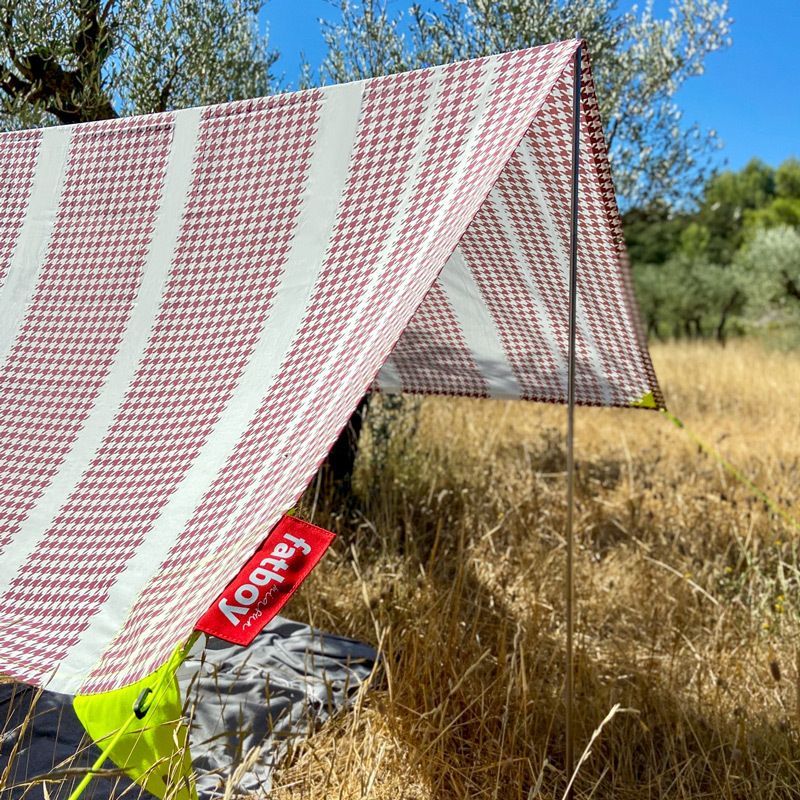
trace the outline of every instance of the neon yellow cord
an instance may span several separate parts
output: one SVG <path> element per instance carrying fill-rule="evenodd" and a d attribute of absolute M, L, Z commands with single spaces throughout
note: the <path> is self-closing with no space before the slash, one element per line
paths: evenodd
<path fill-rule="evenodd" d="M 661 413 L 678 428 L 684 431 L 691 440 L 704 452 L 718 463 L 733 477 L 752 491 L 774 513 L 790 526 L 800 530 L 800 521 L 779 506 L 773 499 L 735 466 L 710 445 L 703 440 L 687 426 L 684 422 L 665 408 L 661 408 Z"/>
<path fill-rule="evenodd" d="M 106 745 L 101 749 L 101 753 L 78 785 L 69 796 L 68 800 L 78 800 L 91 781 L 100 770 L 103 765 L 108 758 L 108 754 L 114 747 L 137 719 L 136 713 L 131 712 L 130 716 Z"/>

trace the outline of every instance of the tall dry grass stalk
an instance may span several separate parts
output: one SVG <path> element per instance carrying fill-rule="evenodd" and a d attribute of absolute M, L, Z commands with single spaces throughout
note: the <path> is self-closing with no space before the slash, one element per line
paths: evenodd
<path fill-rule="evenodd" d="M 428 398 L 397 419 L 387 442 L 379 425 L 359 464 L 359 511 L 344 516 L 318 497 L 315 521 L 340 531 L 340 541 L 289 610 L 321 627 L 382 643 L 383 670 L 353 712 L 324 727 L 279 775 L 276 798 L 479 799 L 561 798 L 566 787 L 562 746 L 564 495 L 564 408 L 515 403 Z M 580 751 L 616 703 L 630 712 L 609 719 L 575 778 L 577 798 L 797 798 L 800 794 L 797 536 L 660 416 L 649 412 L 580 409 L 577 421 L 578 744 Z M 743 342 L 727 346 L 672 344 L 653 347 L 654 358 L 671 410 L 798 516 L 800 358 Z"/>

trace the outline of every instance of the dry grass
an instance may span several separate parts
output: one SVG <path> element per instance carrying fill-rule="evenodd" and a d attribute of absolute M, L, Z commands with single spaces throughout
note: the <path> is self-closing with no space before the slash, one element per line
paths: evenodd
<path fill-rule="evenodd" d="M 305 512 L 342 533 L 337 546 L 289 609 L 319 626 L 381 643 L 385 666 L 354 711 L 325 727 L 278 775 L 276 798 L 359 798 L 423 800 L 430 798 L 561 798 L 566 785 L 562 747 L 564 500 L 563 409 L 506 402 L 426 399 L 396 420 L 390 442 L 378 430 L 359 467 L 359 512 L 338 516 L 310 493 Z M 795 798 L 800 796 L 800 630 L 798 614 L 798 531 L 790 530 L 659 415 L 650 411 L 579 410 L 577 448 L 579 464 L 577 585 L 579 597 L 578 752 L 616 703 L 622 706 L 597 737 L 575 783 L 578 798 Z M 653 355 L 671 409 L 797 515 L 800 357 L 736 342 L 724 350 L 708 345 L 655 345 Z"/>
<path fill-rule="evenodd" d="M 494 800 L 562 798 L 568 779 L 563 768 L 563 719 L 564 409 L 530 404 L 433 398 L 406 402 L 400 412 L 375 407 L 359 467 L 357 509 L 344 514 L 311 488 L 303 514 L 340 532 L 339 542 L 288 609 L 318 626 L 380 643 L 382 667 L 359 695 L 355 709 L 319 730 L 277 775 L 275 800 L 484 798 Z M 575 781 L 577 798 L 714 798 L 759 800 L 800 797 L 800 621 L 798 603 L 798 531 L 786 525 L 662 417 L 652 412 L 582 409 L 578 412 L 578 750 L 588 749 Z M 652 352 L 671 409 L 774 496 L 787 511 L 798 517 L 800 355 L 765 351 L 755 344 L 740 342 L 723 349 L 709 345 L 657 345 Z M 49 775 L 49 796 L 55 796 L 76 776 L 68 770 L 66 784 Z"/>

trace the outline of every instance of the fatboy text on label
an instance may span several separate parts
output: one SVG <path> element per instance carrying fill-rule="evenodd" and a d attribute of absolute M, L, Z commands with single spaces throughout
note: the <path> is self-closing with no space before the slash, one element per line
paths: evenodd
<path fill-rule="evenodd" d="M 334 538 L 334 534 L 295 517 L 286 515 L 277 524 L 266 539 L 200 619 L 195 629 L 233 643 L 243 645 L 248 645 L 288 601 L 320 559 Z"/>
<path fill-rule="evenodd" d="M 262 598 L 262 592 L 273 583 L 282 584 L 285 580 L 285 574 L 289 568 L 291 559 L 300 551 L 304 555 L 311 554 L 311 546 L 303 539 L 284 531 L 282 540 L 276 544 L 270 556 L 264 557 L 248 576 L 248 582 L 238 586 L 233 596 L 236 604 L 231 603 L 227 597 L 221 597 L 218 602 L 218 608 L 232 625 L 238 626 L 242 617 Z"/>

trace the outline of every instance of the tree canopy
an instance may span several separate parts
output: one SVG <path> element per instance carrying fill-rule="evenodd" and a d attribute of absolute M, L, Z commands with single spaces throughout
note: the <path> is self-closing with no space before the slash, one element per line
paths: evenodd
<path fill-rule="evenodd" d="M 7 129 L 57 123 L 73 123 L 264 95 L 273 88 L 272 68 L 278 55 L 269 49 L 267 39 L 258 32 L 257 17 L 263 0 L 16 0 L 0 0 L 0 123 Z"/>
<path fill-rule="evenodd" d="M 622 12 L 616 0 L 436 0 L 426 11 L 415 3 L 399 11 L 386 0 L 336 0 L 341 19 L 323 26 L 328 52 L 321 69 L 321 79 L 339 82 L 528 47 L 580 35 L 588 42 L 617 190 L 625 206 L 644 206 L 651 202 L 680 203 L 702 187 L 710 172 L 710 156 L 716 144 L 715 134 L 694 124 L 686 125 L 675 97 L 678 89 L 688 78 L 701 74 L 708 55 L 730 44 L 730 25 L 726 0 L 671 0 L 664 16 L 655 16 L 651 3 Z"/>

